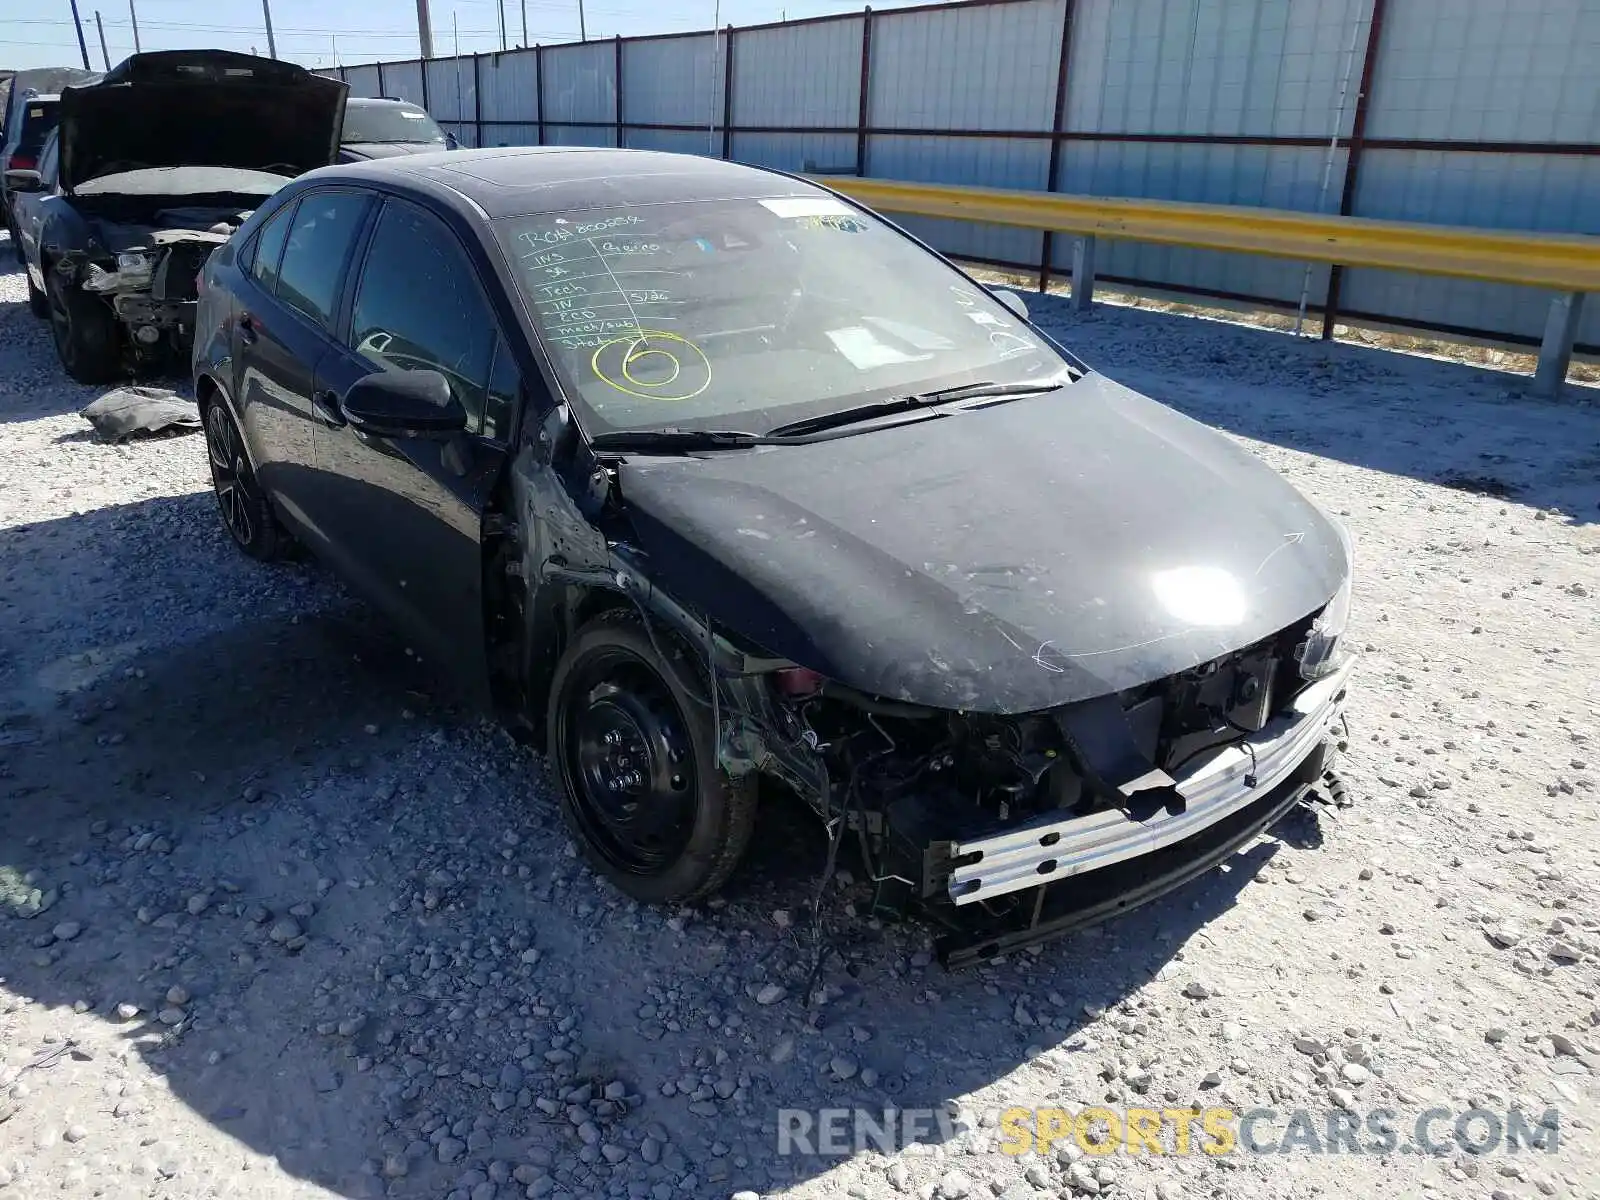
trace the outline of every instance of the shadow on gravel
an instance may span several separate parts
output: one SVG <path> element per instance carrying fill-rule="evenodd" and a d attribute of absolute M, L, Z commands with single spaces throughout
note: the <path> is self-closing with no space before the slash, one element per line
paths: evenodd
<path fill-rule="evenodd" d="M 29 1072 L 34 1095 L 82 1086 L 106 1121 L 101 1152 L 149 1155 L 151 1170 L 188 1195 L 212 1172 L 235 1173 L 237 1153 L 202 1152 L 137 1082 L 104 1061 L 128 1053 L 162 1077 L 161 1089 L 277 1169 L 352 1197 L 407 1197 L 715 1195 L 803 1182 L 844 1161 L 822 1153 L 778 1155 L 779 1109 L 936 1110 L 1006 1078 L 1007 1102 L 1083 1104 L 1136 1088 L 1094 1075 L 1108 1050 L 1079 1033 L 1087 1014 L 1127 1001 L 1131 1029 L 1141 992 L 1259 873 L 1276 848 L 1265 840 L 1161 902 L 1066 940 L 955 976 L 929 964 L 927 929 L 871 921 L 864 885 L 840 878 L 826 900 L 825 1003 L 804 1004 L 814 947 L 804 916 L 825 851 L 816 823 L 778 803 L 763 810 L 754 853 L 723 899 L 698 912 L 660 912 L 629 905 L 570 856 L 537 761 L 498 731 L 431 698 L 436 687 L 366 610 L 324 594 L 298 612 L 277 593 L 282 574 L 241 561 L 213 543 L 209 495 L 156 500 L 0 533 L 0 565 L 29 584 L 0 599 L 0 631 L 16 648 L 0 666 L 0 944 L 4 994 L 98 1018 L 76 1046 Z M 161 612 L 207 571 L 216 583 L 197 593 L 194 636 L 142 644 L 128 611 Z M 64 661 L 25 647 L 83 629 L 97 633 Z M 109 574 L 90 585 L 72 573 L 99 554 Z M 122 552 L 136 526 L 171 529 Z M 918 1140 L 943 1137 L 930 1114 Z"/>
<path fill-rule="evenodd" d="M 1066 298 L 1028 296 L 1035 320 L 1102 373 L 1213 426 L 1255 440 L 1380 471 L 1546 509 L 1557 508 L 1584 524 L 1600 521 L 1600 388 L 1570 384 L 1561 401 L 1538 400 L 1528 394 L 1531 378 L 1495 369 L 1350 344 L 1295 338 L 1281 332 L 1147 310 L 1101 305 L 1086 317 L 1073 312 Z"/>

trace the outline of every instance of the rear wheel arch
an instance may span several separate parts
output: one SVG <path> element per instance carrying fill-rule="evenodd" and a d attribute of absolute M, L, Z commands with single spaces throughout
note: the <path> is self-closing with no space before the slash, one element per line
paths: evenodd
<path fill-rule="evenodd" d="M 194 386 L 197 407 L 203 422 L 209 407 L 219 404 L 226 409 L 234 423 L 246 458 L 253 471 L 259 466 L 239 411 L 223 384 L 208 371 L 201 371 L 195 377 Z"/>

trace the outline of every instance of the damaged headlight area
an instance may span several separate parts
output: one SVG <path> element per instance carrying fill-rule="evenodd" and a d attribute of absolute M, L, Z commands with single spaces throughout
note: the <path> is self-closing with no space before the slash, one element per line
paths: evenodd
<path fill-rule="evenodd" d="M 82 273 L 82 285 L 85 290 L 101 294 L 113 293 L 126 289 L 144 289 L 150 287 L 152 280 L 153 254 L 147 250 L 121 251 L 110 260 L 116 269 L 108 270 L 106 266 L 95 262 L 86 263 Z"/>
<path fill-rule="evenodd" d="M 1350 614 L 1354 567 L 1353 542 L 1343 524 L 1331 518 L 1331 522 L 1339 533 L 1345 551 L 1346 569 L 1338 589 L 1325 607 L 1313 621 L 1307 638 L 1298 651 L 1301 675 L 1308 680 L 1316 680 L 1328 677 L 1338 671 L 1349 659 L 1349 652 L 1343 641 Z"/>
<path fill-rule="evenodd" d="M 942 961 L 954 965 L 1040 942 L 1152 899 L 1218 864 L 1283 815 L 1326 773 L 1329 746 L 1341 721 L 1349 663 L 1331 667 L 1310 684 L 1300 677 L 1296 653 L 1313 635 L 1310 617 L 1254 645 L 1150 685 L 1038 713 L 998 715 L 944 711 L 875 698 L 797 668 L 722 677 L 724 762 L 730 770 L 755 769 L 781 778 L 819 812 L 833 838 L 856 843 L 875 889 L 874 909 L 884 915 L 918 909 L 942 928 L 935 942 Z"/>
<path fill-rule="evenodd" d="M 226 238 L 223 234 L 200 231 L 159 231 L 149 246 L 137 246 L 80 257 L 75 278 L 84 291 L 106 298 L 138 350 L 149 350 L 169 339 L 182 348 L 193 329 L 198 293 L 197 279 L 206 259 Z"/>

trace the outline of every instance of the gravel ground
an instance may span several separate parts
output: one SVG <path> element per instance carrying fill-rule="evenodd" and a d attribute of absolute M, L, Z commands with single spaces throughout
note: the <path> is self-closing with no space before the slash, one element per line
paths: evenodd
<path fill-rule="evenodd" d="M 1358 544 L 1355 639 L 1364 649 L 1342 800 L 1308 806 L 1221 869 L 1154 905 L 1072 938 L 952 976 L 931 965 L 926 928 L 878 923 L 846 869 L 824 907 L 835 956 L 808 1004 L 806 906 L 825 848 L 811 822 L 777 804 L 763 811 L 752 858 L 721 900 L 695 912 L 641 910 L 595 879 L 567 849 L 538 759 L 446 696 L 378 621 L 315 567 L 261 568 L 231 550 L 213 508 L 198 436 L 105 446 L 75 413 L 93 394 L 64 381 L 14 269 L 0 291 L 0 1197 L 437 1197 L 1008 1196 L 1596 1196 L 1600 854 L 1594 761 L 1600 754 L 1600 408 L 1526 400 L 1519 380 L 1458 364 L 1311 344 L 1255 329 L 1106 307 L 1086 319 L 1041 300 L 1042 320 L 1107 372 L 1230 432 L 1349 522 Z M 1277 1141 L 1291 1111 L 1395 1109 L 1401 1131 L 1432 1106 L 1559 1114 L 1554 1151 L 1472 1154 L 1447 1143 L 1440 1153 L 1159 1154 L 1086 1155 L 1070 1139 L 1045 1155 L 1002 1154 L 994 1114 L 1009 1105 L 1085 1106 L 1273 1108 L 1259 1141 Z M 895 1154 L 778 1154 L 778 1109 L 949 1107 L 963 1120 Z"/>

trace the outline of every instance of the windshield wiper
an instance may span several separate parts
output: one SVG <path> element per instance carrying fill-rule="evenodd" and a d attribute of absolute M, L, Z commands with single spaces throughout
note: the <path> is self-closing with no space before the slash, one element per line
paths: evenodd
<path fill-rule="evenodd" d="M 664 428 L 652 429 L 620 430 L 596 435 L 590 439 L 590 449 L 641 452 L 711 450 L 746 447 L 772 443 L 777 440 L 750 432 L 727 430 L 701 430 Z"/>
<path fill-rule="evenodd" d="M 812 433 L 958 400 L 1043 394 L 1067 386 L 1064 381 L 1041 383 L 1020 382 L 1000 383 L 990 381 L 962 385 L 894 398 L 870 404 L 823 414 L 780 426 L 771 431 L 772 436 L 791 436 Z"/>

